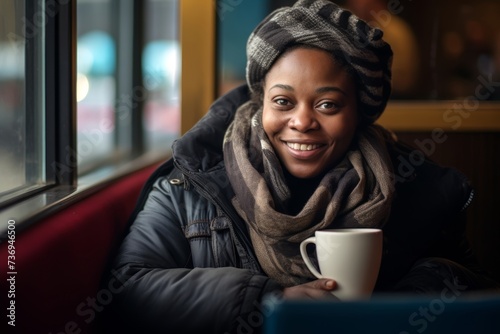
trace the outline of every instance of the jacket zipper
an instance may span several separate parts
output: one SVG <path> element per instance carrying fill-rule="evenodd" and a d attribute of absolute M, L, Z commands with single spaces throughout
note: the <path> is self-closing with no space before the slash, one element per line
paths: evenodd
<path fill-rule="evenodd" d="M 218 206 L 222 209 L 221 210 L 227 214 L 232 222 L 236 222 L 239 218 L 232 215 L 231 210 L 226 204 L 204 188 L 203 184 L 203 180 L 193 173 L 188 171 L 179 164 L 174 160 L 175 165 L 184 175 L 185 182 L 189 182 L 195 186 L 198 190 L 205 198 L 210 199 Z M 232 228 L 229 229 L 233 232 L 233 237 L 242 242 L 247 250 L 249 261 L 253 262 L 253 266 L 256 268 L 260 268 L 256 259 L 251 251 L 249 251 L 253 249 L 250 241 L 246 236 L 246 232 L 241 230 L 241 226 L 238 224 L 230 224 L 238 230 L 238 234 L 234 233 Z"/>
<path fill-rule="evenodd" d="M 469 192 L 469 196 L 466 202 L 463 206 L 461 210 L 459 211 L 462 212 L 468 208 L 472 201 L 475 195 L 474 189 L 471 189 L 470 194 Z"/>

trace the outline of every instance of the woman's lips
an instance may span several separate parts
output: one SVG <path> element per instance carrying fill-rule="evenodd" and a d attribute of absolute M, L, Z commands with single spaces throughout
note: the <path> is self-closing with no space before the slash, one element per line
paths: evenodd
<path fill-rule="evenodd" d="M 315 144 L 302 144 L 298 143 L 286 142 L 286 145 L 291 148 L 295 150 L 302 151 L 310 151 L 318 148 L 321 145 Z"/>
<path fill-rule="evenodd" d="M 308 159 L 314 156 L 319 153 L 324 145 L 320 144 L 301 143 L 293 142 L 284 142 L 285 146 L 287 147 L 288 151 L 292 157 L 299 159 Z"/>

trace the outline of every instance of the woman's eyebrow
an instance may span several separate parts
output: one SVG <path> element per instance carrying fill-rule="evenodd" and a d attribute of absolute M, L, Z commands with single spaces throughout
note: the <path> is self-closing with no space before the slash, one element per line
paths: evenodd
<path fill-rule="evenodd" d="M 321 87 L 317 89 L 316 90 L 317 93 L 334 92 L 339 92 L 346 96 L 348 96 L 348 95 L 345 91 L 338 87 L 332 86 L 327 86 L 325 87 Z"/>
<path fill-rule="evenodd" d="M 316 93 L 321 94 L 321 93 L 330 92 L 339 92 L 346 96 L 348 96 L 348 95 L 345 91 L 338 87 L 334 86 L 324 86 L 326 87 L 321 87 L 317 89 L 316 88 Z M 295 90 L 292 86 L 284 84 L 275 84 L 267 91 L 271 91 L 273 89 L 277 88 L 282 89 L 293 92 Z"/>
<path fill-rule="evenodd" d="M 268 91 L 270 91 L 275 88 L 279 88 L 282 89 L 289 91 L 294 91 L 294 88 L 292 86 L 284 84 L 276 84 L 272 86 Z"/>

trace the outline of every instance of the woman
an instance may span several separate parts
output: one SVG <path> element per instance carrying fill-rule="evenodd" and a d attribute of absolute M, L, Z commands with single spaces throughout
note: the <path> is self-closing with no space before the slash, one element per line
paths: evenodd
<path fill-rule="evenodd" d="M 248 41 L 247 86 L 239 87 L 216 101 L 206 116 L 173 146 L 173 157 L 154 174 L 146 186 L 129 231 L 119 251 L 114 272 L 125 285 L 115 301 L 121 315 L 146 332 L 200 333 L 257 332 L 262 324 L 263 298 L 271 293 L 286 298 L 332 298 L 333 280 L 313 278 L 301 259 L 298 244 L 319 229 L 331 227 L 379 227 L 384 229 L 385 249 L 377 291 L 396 291 L 440 292 L 448 278 L 461 277 L 453 283 L 473 289 L 484 286 L 475 273 L 450 260 L 465 259 L 459 247 L 452 248 L 453 242 L 463 240 L 464 226 L 455 220 L 471 199 L 472 191 L 461 173 L 419 160 L 410 173 L 400 167 L 414 152 L 397 143 L 386 130 L 373 124 L 383 111 L 390 93 L 390 67 L 392 52 L 378 31 L 329 1 L 300 0 L 292 7 L 281 8 L 270 15 L 255 29 Z M 444 258 L 422 261 L 430 256 Z"/>

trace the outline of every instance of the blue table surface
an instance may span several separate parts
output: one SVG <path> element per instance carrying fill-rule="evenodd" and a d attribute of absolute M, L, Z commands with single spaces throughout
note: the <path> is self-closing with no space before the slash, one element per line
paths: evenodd
<path fill-rule="evenodd" d="M 485 333 L 500 334 L 500 294 L 486 294 L 463 296 L 454 295 L 450 290 L 445 293 L 431 297 L 379 295 L 367 300 L 340 302 L 342 301 L 320 301 L 308 300 L 286 301 L 270 298 L 264 300 L 262 307 L 246 320 L 247 329 L 261 320 L 264 324 L 264 334 L 323 333 L 370 333 L 399 334 L 422 333 L 428 334 L 435 333 Z"/>

